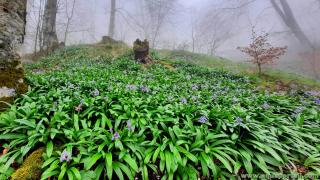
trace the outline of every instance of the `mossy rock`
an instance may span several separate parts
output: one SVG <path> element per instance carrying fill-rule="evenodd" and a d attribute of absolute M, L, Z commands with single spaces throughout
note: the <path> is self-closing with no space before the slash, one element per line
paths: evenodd
<path fill-rule="evenodd" d="M 22 94 L 26 92 L 27 92 L 28 87 L 25 81 L 24 71 L 21 64 L 18 60 L 14 60 L 14 61 L 1 64 L 0 65 L 0 71 L 1 69 L 0 78 L 0 87 L 4 87 L 11 88 L 15 89 L 15 93 L 18 94 Z M 14 98 L 12 97 L 0 97 L 0 106 L 0 111 L 4 110 L 7 106 L 7 104 L 6 103 L 12 103 Z M 2 101 L 7 102 L 5 103 L 1 102 Z"/>
<path fill-rule="evenodd" d="M 44 148 L 40 148 L 29 155 L 23 163 L 21 167 L 14 172 L 11 176 L 11 180 L 35 180 L 40 179 L 42 172 L 41 167 L 43 163 L 42 155 L 44 151 Z"/>

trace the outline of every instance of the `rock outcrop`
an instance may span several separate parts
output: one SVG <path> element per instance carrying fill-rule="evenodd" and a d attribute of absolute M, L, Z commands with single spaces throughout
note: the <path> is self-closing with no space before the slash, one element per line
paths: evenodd
<path fill-rule="evenodd" d="M 17 52 L 17 50 L 20 45 L 24 40 L 25 29 L 26 19 L 26 6 L 27 0 L 0 0 L 0 101 L 9 101 L 13 99 L 13 95 L 22 93 L 26 91 L 27 87 L 24 81 L 24 74 L 22 66 L 20 62 L 20 57 Z M 0 111 L 4 106 L 5 104 L 0 102 Z"/>

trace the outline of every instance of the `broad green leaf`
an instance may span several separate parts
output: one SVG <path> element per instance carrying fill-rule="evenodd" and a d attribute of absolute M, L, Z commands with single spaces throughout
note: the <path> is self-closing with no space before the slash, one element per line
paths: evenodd
<path fill-rule="evenodd" d="M 128 164 L 129 164 L 130 167 L 136 172 L 138 172 L 138 167 L 136 161 L 129 156 L 131 155 L 125 155 L 123 158 L 124 161 Z"/>
<path fill-rule="evenodd" d="M 48 141 L 46 149 L 47 156 L 50 158 L 52 154 L 53 150 L 53 142 L 52 141 Z"/>

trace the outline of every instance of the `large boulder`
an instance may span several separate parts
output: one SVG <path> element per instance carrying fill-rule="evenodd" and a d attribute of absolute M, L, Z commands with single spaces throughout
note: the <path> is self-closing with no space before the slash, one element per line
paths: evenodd
<path fill-rule="evenodd" d="M 27 90 L 27 86 L 24 81 L 24 72 L 22 66 L 20 62 L 20 57 L 17 50 L 20 45 L 24 40 L 25 29 L 26 19 L 26 0 L 0 0 L 0 110 L 6 105 L 1 101 L 5 101 L 10 102 L 15 94 L 23 93 Z"/>

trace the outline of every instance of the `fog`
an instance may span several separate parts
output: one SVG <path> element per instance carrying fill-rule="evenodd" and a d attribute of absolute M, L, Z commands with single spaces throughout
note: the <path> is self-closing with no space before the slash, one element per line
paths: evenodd
<path fill-rule="evenodd" d="M 136 38 L 149 40 L 153 48 L 158 49 L 184 50 L 227 58 L 239 62 L 245 62 L 247 57 L 236 48 L 240 46 L 247 46 L 251 41 L 252 27 L 258 34 L 265 32 L 270 34 L 270 42 L 276 46 L 288 46 L 287 54 L 271 67 L 309 76 L 319 80 L 319 56 L 311 61 L 304 58 L 301 53 L 312 51 L 319 52 L 320 42 L 319 30 L 320 0 L 287 0 L 295 19 L 302 30 L 291 28 L 284 21 L 269 0 L 116 0 L 116 14 L 114 39 L 124 41 L 130 46 Z M 108 31 L 110 12 L 110 0 L 75 0 L 74 12 L 70 23 L 65 44 L 70 45 L 98 43 L 103 36 L 108 35 Z M 41 0 L 28 0 L 26 37 L 22 52 L 31 54 L 35 49 L 35 37 L 39 16 Z M 72 11 L 73 0 L 59 0 L 56 24 L 59 41 L 64 41 L 65 31 L 68 17 Z M 293 31 L 301 31 L 310 41 L 312 47 L 299 39 Z M 281 8 L 280 0 L 276 0 L 277 5 Z"/>

